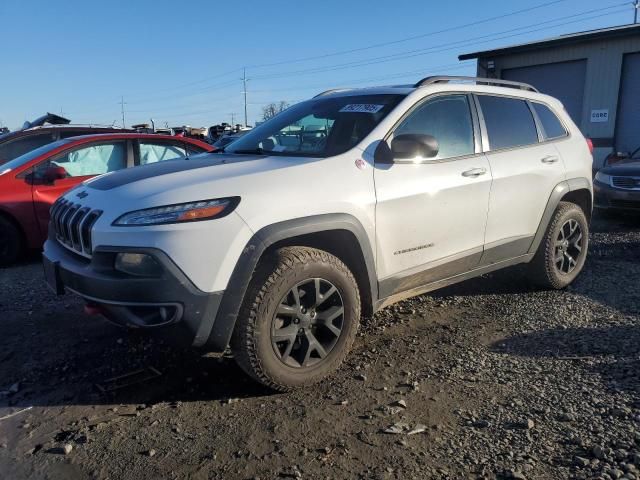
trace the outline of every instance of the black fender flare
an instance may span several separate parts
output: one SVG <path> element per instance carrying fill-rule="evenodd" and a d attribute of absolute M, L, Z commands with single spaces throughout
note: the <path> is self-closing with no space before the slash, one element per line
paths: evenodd
<path fill-rule="evenodd" d="M 253 235 L 244 248 L 235 266 L 212 324 L 209 336 L 202 346 L 208 351 L 221 352 L 227 348 L 233 332 L 238 314 L 252 276 L 258 262 L 265 251 L 274 244 L 298 236 L 328 231 L 345 230 L 353 234 L 359 244 L 364 259 L 373 305 L 377 301 L 378 295 L 374 253 L 364 227 L 354 216 L 342 213 L 316 215 L 288 220 L 265 226 Z"/>
<path fill-rule="evenodd" d="M 532 243 L 527 253 L 532 256 L 536 253 L 550 223 L 553 215 L 562 199 L 571 191 L 582 190 L 589 190 L 593 198 L 593 192 L 590 181 L 582 177 L 565 180 L 556 185 L 551 193 Z"/>

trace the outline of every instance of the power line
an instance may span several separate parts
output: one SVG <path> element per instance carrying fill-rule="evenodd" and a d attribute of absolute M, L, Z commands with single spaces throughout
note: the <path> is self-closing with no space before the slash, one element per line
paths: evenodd
<path fill-rule="evenodd" d="M 297 63 L 310 60 L 324 58 L 369 50 L 385 46 L 393 45 L 440 34 L 465 28 L 532 11 L 540 9 L 568 1 L 569 0 L 554 0 L 526 8 L 480 20 L 443 29 L 387 42 L 336 52 L 286 61 L 253 65 L 248 68 L 262 68 L 279 65 Z M 237 73 L 241 68 L 237 68 L 218 74 L 206 77 L 202 79 L 156 91 L 161 92 L 173 91 L 202 83 L 217 78 Z M 144 100 L 138 100 L 130 103 L 154 102 L 155 98 Z"/>
<path fill-rule="evenodd" d="M 554 29 L 568 24 L 582 22 L 592 19 L 620 13 L 618 10 L 585 18 L 581 18 L 568 22 L 563 22 L 563 20 L 580 17 L 594 13 L 613 9 L 629 4 L 625 2 L 611 5 L 603 8 L 595 9 L 550 20 L 486 35 L 460 40 L 456 42 L 438 45 L 423 49 L 416 49 L 394 54 L 339 64 L 289 72 L 284 72 L 274 75 L 258 75 L 251 79 L 258 79 L 278 78 L 282 76 L 290 76 L 326 72 L 348 68 L 354 68 L 397 60 L 401 60 L 429 54 L 438 53 L 443 51 L 457 49 L 470 43 L 474 44 L 494 41 L 544 30 Z M 152 99 L 140 100 L 131 103 L 144 103 L 154 101 L 161 101 L 169 97 L 163 96 Z M 218 85 L 217 90 L 221 90 L 226 86 L 236 85 L 237 79 Z M 170 97 L 171 98 L 185 98 L 202 94 L 200 91 L 184 95 Z M 404 76 L 401 74 L 393 74 L 393 75 L 374 77 L 366 80 L 389 78 Z M 243 70 L 243 85 L 250 80 L 246 75 L 246 70 Z M 560 21 L 560 24 L 531 29 L 535 26 L 546 25 Z M 248 121 L 248 113 L 245 108 L 245 121 Z M 204 88 L 204 90 L 209 90 L 216 85 Z M 196 112 L 187 112 L 183 115 L 190 115 Z M 120 105 L 123 114 L 125 105 Z M 512 32 L 520 32 L 509 35 L 503 35 Z M 213 112 L 211 110 L 206 110 L 201 113 Z M 246 95 L 246 85 L 242 93 Z M 160 109 L 153 109 L 148 112 L 154 112 Z M 218 101 L 212 98 L 207 101 Z M 141 111 L 128 111 L 132 113 Z M 229 99 L 226 97 L 220 100 Z M 124 102 L 123 97 L 120 102 Z"/>
<path fill-rule="evenodd" d="M 456 42 L 449 42 L 425 48 L 411 50 L 377 57 L 321 67 L 269 74 L 259 75 L 252 77 L 252 79 L 269 79 L 308 74 L 319 73 L 363 66 L 408 58 L 433 53 L 437 53 L 458 48 L 470 42 L 475 42 L 478 40 L 489 39 L 483 42 L 502 39 L 557 27 L 576 22 L 564 22 L 550 27 L 542 28 L 538 28 L 513 35 L 491 38 L 497 35 L 501 35 L 508 33 L 574 18 L 623 6 L 626 3 L 618 3 L 607 7 L 589 10 L 579 13 L 556 18 L 542 22 L 536 22 L 535 24 L 524 26 L 480 36 L 461 40 Z M 598 15 L 576 21 L 582 21 L 599 17 L 605 15 Z M 619 13 L 618 11 L 609 13 Z"/>
<path fill-rule="evenodd" d="M 379 43 L 367 46 L 325 54 L 278 62 L 251 65 L 250 68 L 263 68 L 282 65 L 286 64 L 299 63 L 306 61 L 354 53 L 406 42 L 431 36 L 449 32 L 482 24 L 520 14 L 529 12 L 567 1 L 568 0 L 555 0 L 523 9 L 472 22 L 422 34 L 412 36 L 392 41 Z"/>
<path fill-rule="evenodd" d="M 618 7 L 626 4 L 626 2 L 612 5 L 607 7 L 591 10 L 530 25 L 468 39 L 464 39 L 456 42 L 437 45 L 422 49 L 416 49 L 383 56 L 326 66 L 294 71 L 254 76 L 251 79 L 272 79 L 291 76 L 326 72 L 358 67 L 410 58 L 421 55 L 441 52 L 458 48 L 476 40 L 489 39 L 497 40 L 539 31 L 544 29 L 539 28 L 514 35 L 492 38 L 496 36 L 524 29 L 556 22 Z M 432 35 L 453 29 L 466 27 L 470 25 L 502 18 L 551 5 L 565 0 L 557 0 L 525 9 L 493 17 L 461 26 L 424 34 L 418 37 Z M 217 91 L 236 85 L 236 81 L 232 80 L 208 86 L 184 95 L 171 96 L 171 99 L 180 99 L 198 96 L 207 91 Z M 167 96 L 163 95 L 128 102 L 132 104 L 138 104 L 166 101 Z M 250 79 L 246 76 L 246 69 L 243 69 L 243 84 Z M 222 76 L 240 70 L 236 69 L 216 76 Z M 369 49 L 375 46 L 363 47 L 363 49 Z M 81 114 L 89 114 L 89 112 L 77 112 Z M 105 111 L 105 109 L 92 110 L 95 111 Z M 190 84 L 202 83 L 197 81 Z M 589 18 L 579 20 L 581 21 L 588 20 Z M 245 87 L 242 92 L 247 92 Z"/>
<path fill-rule="evenodd" d="M 433 66 L 416 69 L 410 71 L 398 72 L 391 74 L 372 77 L 342 80 L 340 85 L 359 85 L 363 83 L 368 83 L 372 81 L 393 79 L 398 78 L 405 78 L 414 75 L 425 75 L 429 73 L 441 73 L 445 70 L 456 70 L 463 69 L 475 66 L 476 62 L 472 59 L 467 61 Z M 320 84 L 309 85 L 304 87 L 293 87 L 279 88 L 264 90 L 252 90 L 253 93 L 269 93 L 285 91 L 296 91 L 316 89 L 330 88 L 327 82 Z"/>

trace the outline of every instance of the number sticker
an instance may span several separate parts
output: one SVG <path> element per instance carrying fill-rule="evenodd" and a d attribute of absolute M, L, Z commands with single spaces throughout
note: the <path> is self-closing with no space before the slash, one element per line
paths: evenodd
<path fill-rule="evenodd" d="M 348 104 L 341 108 L 338 112 L 349 113 L 376 113 L 380 111 L 385 105 L 369 104 Z"/>

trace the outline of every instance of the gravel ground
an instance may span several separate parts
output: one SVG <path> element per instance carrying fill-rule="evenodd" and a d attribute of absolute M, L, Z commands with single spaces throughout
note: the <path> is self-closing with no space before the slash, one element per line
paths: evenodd
<path fill-rule="evenodd" d="M 356 346 L 338 375 L 318 386 L 289 394 L 274 394 L 247 380 L 229 357 L 217 358 L 171 348 L 159 342 L 125 332 L 94 317 L 85 317 L 80 300 L 70 296 L 57 299 L 44 288 L 37 258 L 0 272 L 0 478 L 138 478 L 249 479 L 253 478 L 508 479 L 640 479 L 640 219 L 628 217 L 594 221 L 587 268 L 571 288 L 560 292 L 531 291 L 518 268 L 477 279 L 385 309 L 363 325 Z M 110 378 L 142 369 L 147 380 L 103 394 Z"/>

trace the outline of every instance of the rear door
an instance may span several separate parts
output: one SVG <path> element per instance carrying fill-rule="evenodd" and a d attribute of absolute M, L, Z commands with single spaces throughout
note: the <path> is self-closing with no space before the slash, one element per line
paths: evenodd
<path fill-rule="evenodd" d="M 438 157 L 428 159 L 394 160 L 389 164 L 376 164 L 375 181 L 377 200 L 376 210 L 377 256 L 381 298 L 472 269 L 477 265 L 482 254 L 491 180 L 491 175 L 487 159 L 481 151 L 479 133 L 472 96 L 465 94 L 446 94 L 429 97 L 414 107 L 398 125 L 387 142 L 391 142 L 394 134 L 425 134 L 434 136 L 439 144 Z"/>
<path fill-rule="evenodd" d="M 70 189 L 83 181 L 95 176 L 124 168 L 133 161 L 127 140 L 113 140 L 80 145 L 50 158 L 42 162 L 35 167 L 32 177 L 32 195 L 35 213 L 42 237 L 46 236 L 49 219 L 49 209 L 56 199 Z M 52 176 L 52 172 L 57 172 L 56 176 Z"/>
<path fill-rule="evenodd" d="M 552 142 L 544 141 L 543 132 L 538 130 L 532 104 L 520 98 L 477 94 L 477 98 L 485 142 L 485 149 L 493 177 L 485 239 L 485 251 L 481 264 L 488 264 L 525 254 L 531 245 L 547 203 L 555 186 L 565 179 L 565 169 L 558 151 Z"/>

